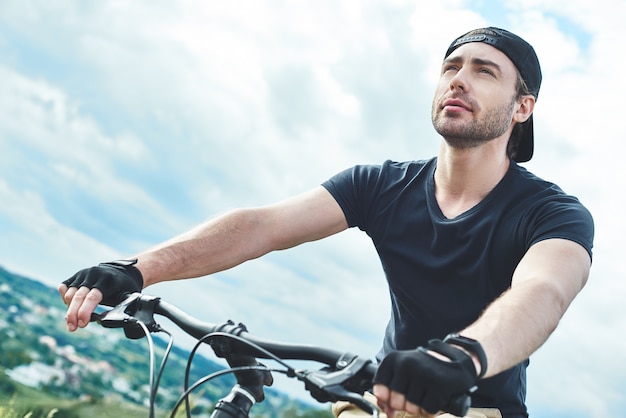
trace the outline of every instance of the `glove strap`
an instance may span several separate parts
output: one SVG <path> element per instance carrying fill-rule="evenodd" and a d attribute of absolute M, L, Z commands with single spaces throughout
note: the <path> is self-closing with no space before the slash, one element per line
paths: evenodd
<path fill-rule="evenodd" d="M 486 373 L 488 364 L 486 355 L 484 350 L 479 342 L 473 339 L 459 335 L 456 332 L 445 337 L 443 341 L 446 343 L 455 345 L 459 346 L 476 355 L 479 361 L 481 368 L 480 374 L 476 377 L 479 379 L 483 377 Z"/>
<path fill-rule="evenodd" d="M 138 259 L 134 258 L 136 259 L 128 259 L 116 260 L 108 262 L 100 263 L 102 265 L 111 265 L 123 267 L 128 267 L 137 264 L 138 260 Z"/>
<path fill-rule="evenodd" d="M 144 281 L 141 271 L 134 266 L 138 263 L 138 259 L 122 259 L 120 260 L 116 260 L 99 264 L 99 266 L 107 266 L 113 268 L 117 270 L 121 270 L 127 273 L 130 277 L 134 279 L 139 287 L 139 289 L 143 289 Z"/>
<path fill-rule="evenodd" d="M 475 377 L 476 375 L 476 367 L 470 355 L 465 351 L 444 342 L 438 339 L 428 340 L 428 344 L 424 347 L 420 347 L 417 349 L 425 353 L 426 353 L 430 350 L 448 358 L 451 362 L 459 364 Z"/>

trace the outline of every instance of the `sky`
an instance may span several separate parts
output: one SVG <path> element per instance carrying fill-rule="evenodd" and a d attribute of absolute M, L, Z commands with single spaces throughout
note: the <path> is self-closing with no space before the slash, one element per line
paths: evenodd
<path fill-rule="evenodd" d="M 528 382 L 528 404 L 532 417 L 593 417 L 622 415 L 626 404 L 626 285 L 622 269 L 626 167 L 622 162 L 626 129 L 621 102 L 626 95 L 621 69 L 620 40 L 626 39 L 626 3 L 620 0 L 434 1 L 251 0 L 215 1 L 48 1 L 10 0 L 0 2 L 0 266 L 54 286 L 83 267 L 134 254 L 233 208 L 269 204 L 313 188 L 334 174 L 352 165 L 428 158 L 437 154 L 439 140 L 430 123 L 430 107 L 443 53 L 454 38 L 475 27 L 500 26 L 519 34 L 534 46 L 543 68 L 543 84 L 535 110 L 535 157 L 523 166 L 579 198 L 593 213 L 596 229 L 593 265 L 589 281 L 546 344 L 531 357 Z M 229 319 L 246 323 L 252 333 L 268 338 L 324 345 L 373 357 L 380 345 L 389 307 L 384 277 L 372 245 L 362 232 L 350 230 L 327 239 L 272 254 L 210 277 L 156 285 L 146 290 L 214 323 Z"/>

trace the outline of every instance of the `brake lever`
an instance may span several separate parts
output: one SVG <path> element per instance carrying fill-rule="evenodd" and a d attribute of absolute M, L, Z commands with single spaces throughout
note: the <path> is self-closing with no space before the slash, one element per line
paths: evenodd
<path fill-rule="evenodd" d="M 348 362 L 344 360 L 338 362 L 338 369 L 325 368 L 317 371 L 300 371 L 296 372 L 297 378 L 305 383 L 305 388 L 310 392 L 312 397 L 321 403 L 328 402 L 347 401 L 357 406 L 362 410 L 378 418 L 378 409 L 364 398 L 361 393 L 356 393 L 356 391 L 364 392 L 371 384 L 371 379 L 362 378 L 360 374 L 372 361 L 354 357 Z"/>
<path fill-rule="evenodd" d="M 131 307 L 142 294 L 135 293 L 130 295 L 119 304 L 111 309 L 105 311 L 101 313 L 91 313 L 91 322 L 96 322 L 100 325 L 106 328 L 122 328 L 130 321 L 133 316 L 129 311 L 133 311 Z"/>
<path fill-rule="evenodd" d="M 141 322 L 152 332 L 159 332 L 161 329 L 154 319 L 154 309 L 160 298 L 139 293 L 131 294 L 117 306 L 100 314 L 92 313 L 91 320 L 106 328 L 123 328 L 127 338 L 132 339 L 139 339 L 145 336 L 143 329 L 136 323 Z"/>

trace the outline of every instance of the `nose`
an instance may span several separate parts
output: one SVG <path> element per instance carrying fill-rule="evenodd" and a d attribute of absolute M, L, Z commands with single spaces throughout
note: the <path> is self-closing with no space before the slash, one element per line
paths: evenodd
<path fill-rule="evenodd" d="M 468 86 L 466 78 L 466 74 L 463 68 L 460 68 L 454 75 L 450 80 L 450 84 L 449 87 L 451 91 L 458 90 L 462 91 L 466 91 Z"/>

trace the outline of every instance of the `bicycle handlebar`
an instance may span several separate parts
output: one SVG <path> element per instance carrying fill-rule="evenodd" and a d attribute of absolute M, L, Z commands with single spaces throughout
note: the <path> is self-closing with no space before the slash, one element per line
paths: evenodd
<path fill-rule="evenodd" d="M 217 356 L 226 359 L 231 368 L 247 368 L 251 370 L 235 372 L 239 384 L 250 392 L 257 402 L 263 400 L 263 386 L 271 385 L 271 377 L 260 371 L 256 359 L 302 360 L 313 361 L 328 366 L 317 371 L 292 369 L 288 374 L 301 380 L 314 399 L 320 402 L 334 402 L 342 400 L 351 402 L 370 414 L 378 415 L 376 408 L 361 396 L 370 388 L 378 366 L 371 361 L 350 353 L 311 345 L 286 343 L 263 339 L 250 334 L 242 323 L 236 324 L 231 321 L 221 324 L 214 324 L 198 320 L 175 306 L 156 297 L 137 293 L 133 293 L 117 306 L 101 314 L 94 314 L 94 319 L 105 328 L 123 328 L 127 337 L 133 339 L 139 339 L 146 335 L 138 323 L 144 324 L 150 332 L 157 332 L 162 330 L 153 318 L 155 313 L 167 318 L 191 336 L 210 345 Z M 470 398 L 468 394 L 462 394 L 451 400 L 444 410 L 458 416 L 464 416 L 470 405 Z M 223 417 L 247 417 L 247 410 L 238 414 L 224 413 Z M 233 390 L 230 396 L 237 396 L 237 391 Z M 219 412 L 211 417 L 219 418 Z"/>

